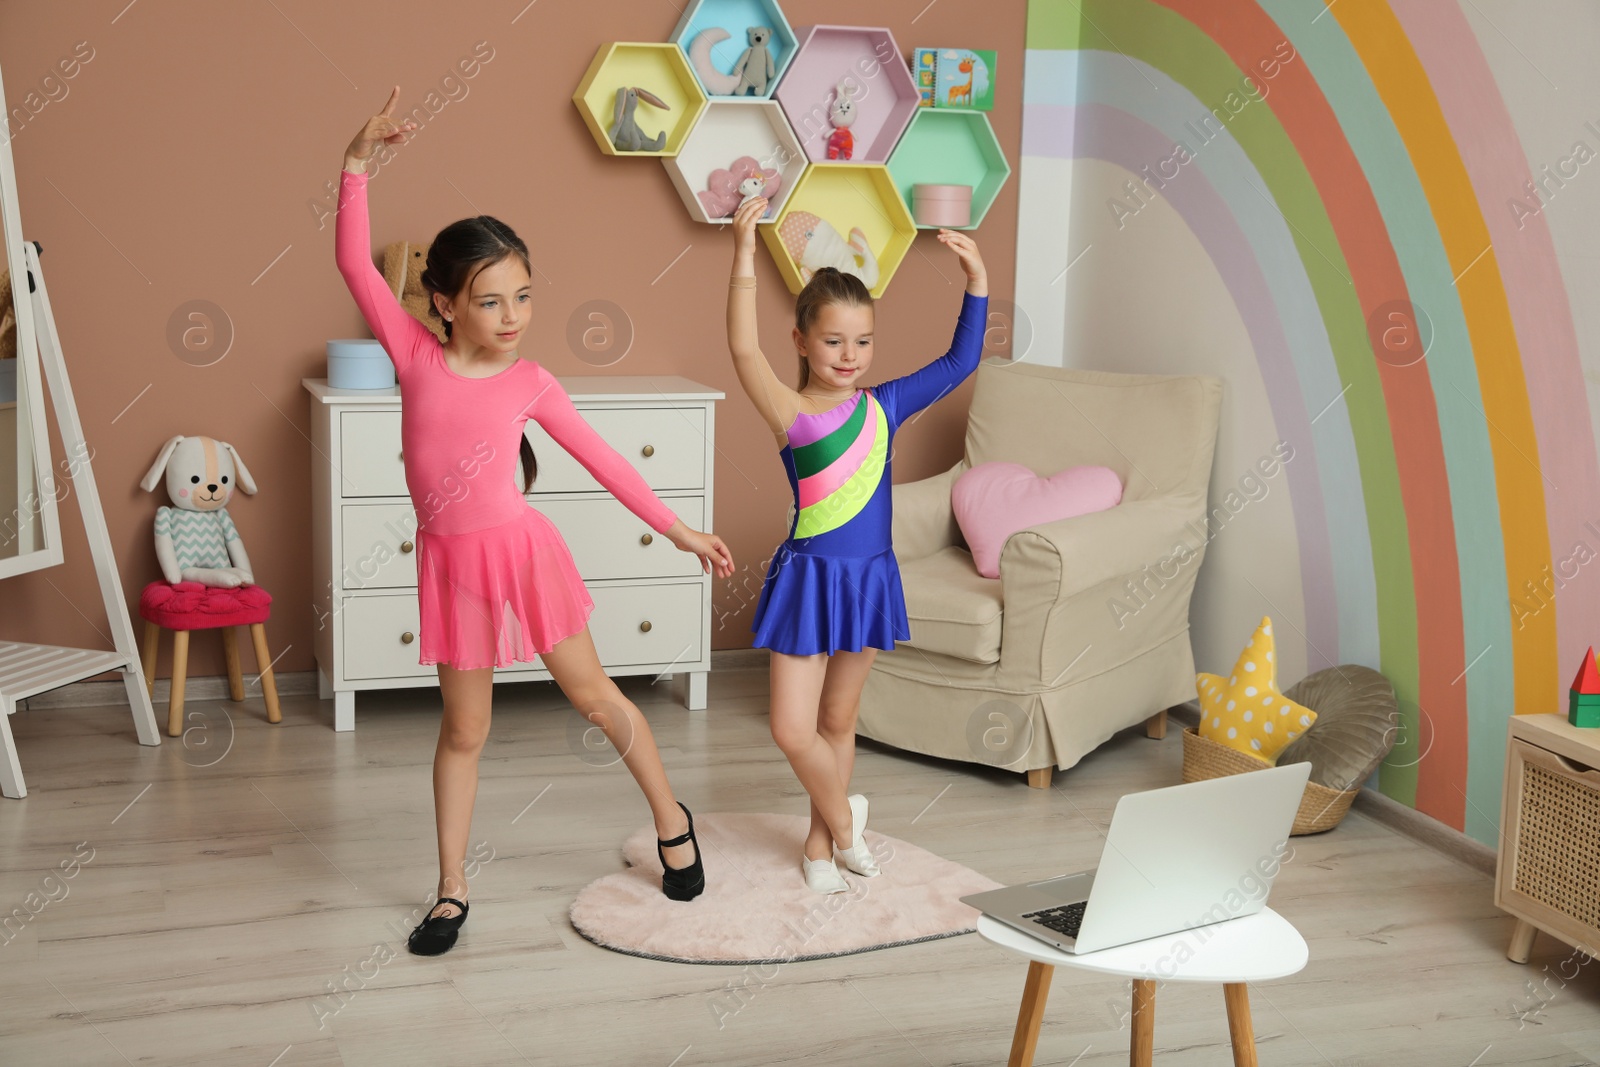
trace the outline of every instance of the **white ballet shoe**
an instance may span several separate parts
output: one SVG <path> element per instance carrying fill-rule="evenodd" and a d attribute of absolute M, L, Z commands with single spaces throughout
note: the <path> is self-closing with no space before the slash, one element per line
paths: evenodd
<path fill-rule="evenodd" d="M 829 894 L 849 891 L 849 886 L 832 859 L 812 860 L 802 854 L 802 868 L 807 886 L 815 893 Z"/>
<path fill-rule="evenodd" d="M 874 877 L 881 873 L 875 858 L 864 842 L 864 835 L 868 814 L 868 800 L 863 794 L 854 794 L 847 797 L 852 813 L 852 826 L 853 840 L 850 849 L 835 849 L 837 858 L 841 859 L 852 872 L 865 877 Z"/>

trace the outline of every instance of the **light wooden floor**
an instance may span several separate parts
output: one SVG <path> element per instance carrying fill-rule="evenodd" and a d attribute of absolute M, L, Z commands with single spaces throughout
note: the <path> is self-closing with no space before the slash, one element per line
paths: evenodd
<path fill-rule="evenodd" d="M 0 802 L 0 915 L 37 893 L 57 896 L 0 949 L 0 1065 L 192 1064 L 297 1067 L 310 1064 L 931 1065 L 1005 1063 L 1026 964 L 970 936 L 749 974 L 738 968 L 670 964 L 615 955 L 581 940 L 565 917 L 577 889 L 619 865 L 618 845 L 647 815 L 623 767 L 585 763 L 571 713 L 551 685 L 500 688 L 472 838 L 485 863 L 473 885 L 473 914 L 456 950 L 434 961 L 407 956 L 402 937 L 435 880 L 430 771 L 437 693 L 418 689 L 360 701 L 355 734 L 331 731 L 331 704 L 285 699 L 283 725 L 269 728 L 260 704 L 195 703 L 189 742 L 137 747 L 125 708 L 22 712 L 11 721 L 33 795 Z M 1490 880 L 1353 812 L 1334 833 L 1299 839 L 1271 900 L 1311 942 L 1311 965 L 1297 977 L 1251 989 L 1263 1065 L 1577 1065 L 1600 1058 L 1600 967 L 1567 962 L 1560 945 L 1542 936 L 1527 968 L 1503 959 L 1511 922 L 1492 907 Z M 857 782 L 873 799 L 873 826 L 1009 881 L 1092 867 L 1117 796 L 1178 781 L 1182 745 L 1175 729 L 1161 743 L 1125 733 L 1042 792 L 1011 776 L 862 745 Z M 678 793 L 696 811 L 803 811 L 803 795 L 766 733 L 764 671 L 713 673 L 710 711 L 693 715 L 641 680 L 624 684 L 650 717 Z M 1127 1062 L 1126 983 L 1058 970 L 1036 1062 L 1089 1065 Z M 1173 985 L 1156 999 L 1156 1061 L 1173 1066 L 1230 1063 L 1221 990 Z M 45 879 L 75 852 L 93 857 L 68 881 Z"/>

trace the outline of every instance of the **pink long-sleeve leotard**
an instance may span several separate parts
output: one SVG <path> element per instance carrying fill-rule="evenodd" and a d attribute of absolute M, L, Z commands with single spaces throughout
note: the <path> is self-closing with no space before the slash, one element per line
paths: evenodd
<path fill-rule="evenodd" d="M 336 264 L 369 327 L 394 363 L 402 395 L 402 444 L 407 485 L 419 522 L 418 552 L 421 661 L 469 668 L 527 660 L 583 626 L 593 605 L 558 531 L 519 491 L 519 442 L 528 419 L 534 419 L 624 505 L 657 532 L 666 533 L 677 517 L 650 489 L 642 476 L 587 424 L 557 380 L 539 363 L 523 359 L 496 375 L 471 379 L 450 370 L 438 338 L 402 308 L 372 261 L 365 175 L 343 171 L 335 234 Z"/>

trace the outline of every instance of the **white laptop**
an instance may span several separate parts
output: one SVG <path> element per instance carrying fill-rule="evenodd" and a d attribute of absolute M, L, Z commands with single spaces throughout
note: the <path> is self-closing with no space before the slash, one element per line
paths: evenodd
<path fill-rule="evenodd" d="M 1095 870 L 961 897 L 962 901 L 997 919 L 1069 953 L 1086 953 L 1253 914 L 1262 908 L 1287 850 L 1287 839 L 1310 773 L 1309 763 L 1297 763 L 1122 796 L 1114 811 L 1099 865 Z"/>

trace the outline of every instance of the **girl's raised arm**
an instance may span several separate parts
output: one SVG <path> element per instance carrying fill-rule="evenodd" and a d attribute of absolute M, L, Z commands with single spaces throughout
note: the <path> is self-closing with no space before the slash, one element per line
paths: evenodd
<path fill-rule="evenodd" d="M 945 354 L 919 369 L 878 386 L 875 393 L 897 426 L 944 396 L 976 371 L 981 360 L 987 320 L 988 292 L 986 271 L 975 242 L 969 235 L 942 228 L 937 239 L 956 254 L 967 277 L 967 285 L 951 345 Z"/>
<path fill-rule="evenodd" d="M 754 263 L 755 226 L 767 207 L 767 199 L 758 197 L 741 205 L 734 217 L 735 254 L 727 308 L 727 328 L 730 351 L 741 386 L 759 413 L 776 435 L 784 436 L 801 408 L 799 394 L 778 379 L 758 345 Z"/>
<path fill-rule="evenodd" d="M 403 143 L 405 135 L 417 127 L 414 122 L 396 123 L 391 116 L 400 94 L 396 86 L 383 111 L 369 120 L 347 148 L 341 179 L 335 230 L 335 262 L 367 324 L 400 371 L 427 345 L 437 346 L 438 340 L 426 327 L 405 311 L 372 261 L 367 198 L 367 164 L 381 145 Z"/>

